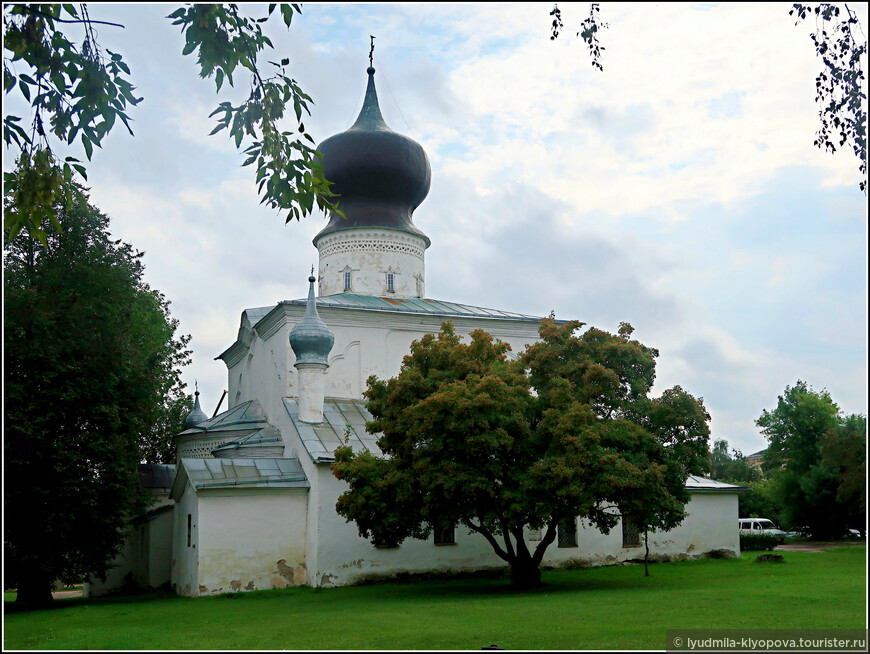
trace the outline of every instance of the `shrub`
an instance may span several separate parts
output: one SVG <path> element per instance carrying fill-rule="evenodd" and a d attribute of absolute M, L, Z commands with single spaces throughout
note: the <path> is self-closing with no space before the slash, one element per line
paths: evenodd
<path fill-rule="evenodd" d="M 779 537 L 773 534 L 740 534 L 740 547 L 741 551 L 754 551 L 771 550 L 779 544 Z"/>

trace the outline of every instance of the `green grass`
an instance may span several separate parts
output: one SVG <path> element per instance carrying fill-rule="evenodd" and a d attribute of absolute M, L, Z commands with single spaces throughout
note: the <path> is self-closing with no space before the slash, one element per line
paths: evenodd
<path fill-rule="evenodd" d="M 756 552 L 744 554 L 741 559 L 688 561 L 651 566 L 651 577 L 644 578 L 642 565 L 543 572 L 544 587 L 531 592 L 514 592 L 506 581 L 474 578 L 323 589 L 297 588 L 193 599 L 155 594 L 127 598 L 62 600 L 55 609 L 6 613 L 3 647 L 12 649 L 476 649 L 493 643 L 508 649 L 664 649 L 666 628 L 864 628 L 866 612 L 865 571 L 866 547 L 847 547 L 819 553 L 783 552 L 785 564 L 755 564 Z"/>

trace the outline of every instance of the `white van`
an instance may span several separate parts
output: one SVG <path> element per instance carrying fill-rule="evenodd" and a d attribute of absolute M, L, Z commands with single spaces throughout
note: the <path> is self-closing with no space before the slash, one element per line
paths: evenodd
<path fill-rule="evenodd" d="M 780 542 L 785 541 L 786 533 L 778 528 L 771 520 L 763 518 L 747 518 L 738 520 L 740 534 L 769 534 L 777 536 Z"/>

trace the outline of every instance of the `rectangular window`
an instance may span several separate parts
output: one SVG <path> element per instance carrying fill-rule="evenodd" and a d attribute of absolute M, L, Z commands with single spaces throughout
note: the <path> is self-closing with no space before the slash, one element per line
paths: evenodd
<path fill-rule="evenodd" d="M 344 291 L 350 291 L 351 289 L 351 271 L 348 271 L 344 272 Z"/>
<path fill-rule="evenodd" d="M 530 542 L 537 541 L 542 541 L 542 529 L 530 529 L 528 535 L 528 539 Z"/>
<path fill-rule="evenodd" d="M 632 523 L 629 519 L 623 517 L 622 522 L 623 547 L 638 547 L 641 545 L 640 538 L 640 533 L 636 525 Z"/>
<path fill-rule="evenodd" d="M 394 287 L 394 273 L 390 272 L 391 273 L 387 273 L 387 292 L 391 293 L 395 292 Z"/>
<path fill-rule="evenodd" d="M 455 525 L 450 524 L 434 528 L 434 545 L 455 545 Z"/>
<path fill-rule="evenodd" d="M 187 546 L 191 548 L 192 530 L 192 515 L 187 513 Z"/>
<path fill-rule="evenodd" d="M 577 531 L 576 518 L 564 520 L 559 522 L 558 527 L 558 533 L 557 537 L 558 543 L 558 547 L 577 547 Z"/>

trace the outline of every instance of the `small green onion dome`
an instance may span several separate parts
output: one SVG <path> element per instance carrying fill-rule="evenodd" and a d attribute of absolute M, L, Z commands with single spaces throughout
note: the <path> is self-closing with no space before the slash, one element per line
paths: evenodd
<path fill-rule="evenodd" d="M 208 419 L 207 415 L 202 410 L 200 406 L 199 396 L 200 394 L 198 390 L 195 393 L 195 405 L 193 411 L 185 418 L 184 427 L 187 429 L 194 427 Z"/>
<path fill-rule="evenodd" d="M 296 357 L 296 363 L 316 363 L 328 366 L 328 356 L 334 344 L 334 335 L 318 315 L 315 302 L 314 289 L 315 276 L 308 277 L 309 285 L 309 291 L 305 314 L 301 320 L 294 326 L 289 335 L 290 344 Z"/>

